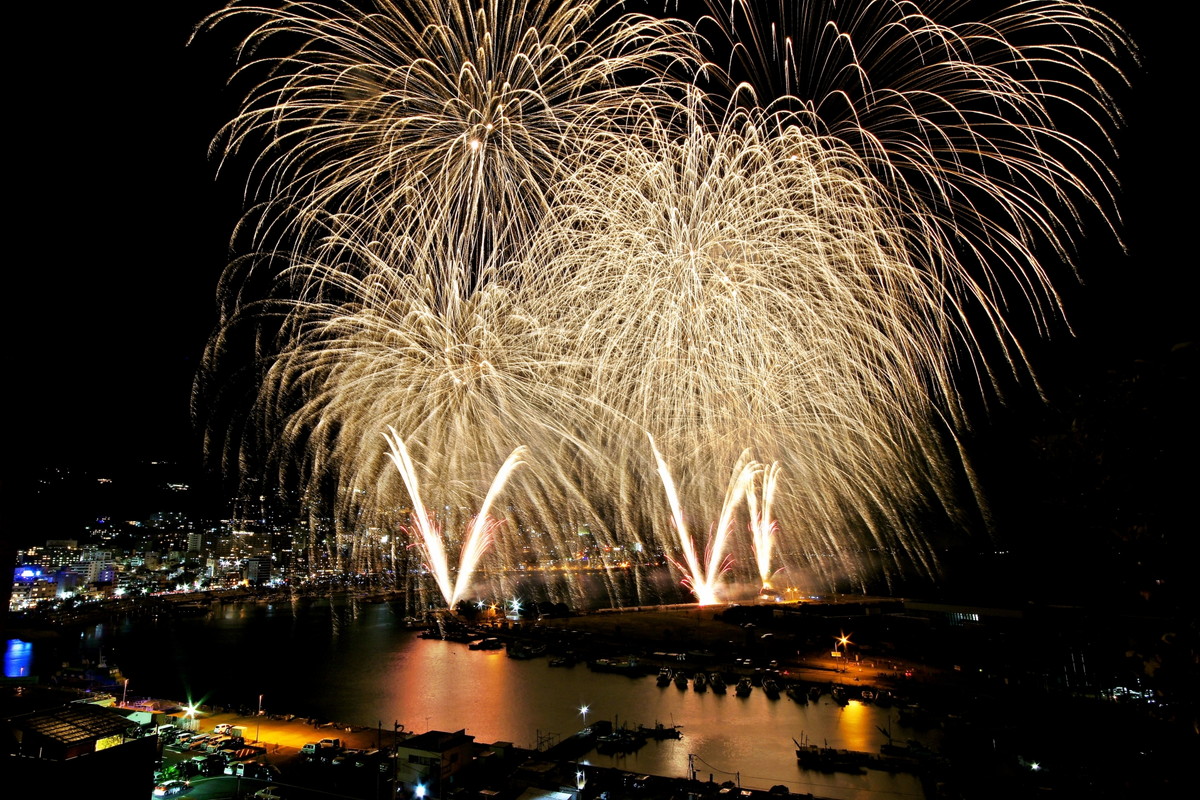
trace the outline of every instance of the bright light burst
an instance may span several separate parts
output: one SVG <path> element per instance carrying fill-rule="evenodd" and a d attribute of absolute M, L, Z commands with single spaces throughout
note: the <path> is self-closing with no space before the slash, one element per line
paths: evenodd
<path fill-rule="evenodd" d="M 258 246 L 298 253 L 324 235 L 328 218 L 350 217 L 420 252 L 450 252 L 458 265 L 503 265 L 535 227 L 553 200 L 553 188 L 565 169 L 589 157 L 596 142 L 621 135 L 620 120 L 630 102 L 667 102 L 673 86 L 662 69 L 697 57 L 687 28 L 591 0 L 369 0 L 363 3 L 330 0 L 269 6 L 237 1 L 206 19 L 201 28 L 253 24 L 238 47 L 234 86 L 246 86 L 244 105 L 213 144 L 226 160 L 250 150 L 252 191 L 268 206 L 255 230 Z"/>
<path fill-rule="evenodd" d="M 419 480 L 402 438 L 389 426 L 386 437 L 390 451 L 389 455 L 402 477 L 412 505 L 411 517 L 418 530 L 429 568 L 448 607 L 455 608 L 471 587 L 479 561 L 494 540 L 498 522 L 488 517 L 491 507 L 513 471 L 523 463 L 524 447 L 519 447 L 512 452 L 499 469 L 476 515 L 469 525 L 457 566 L 457 575 L 452 577 L 441 532 L 422 502 Z"/>
<path fill-rule="evenodd" d="M 767 465 L 756 465 L 752 479 L 747 485 L 746 498 L 750 519 L 750 525 L 755 562 L 758 569 L 762 589 L 766 590 L 771 588 L 770 579 L 773 572 L 772 565 L 772 556 L 779 527 L 773 516 L 772 509 L 780 471 L 778 463 Z"/>
<path fill-rule="evenodd" d="M 915 519 L 932 505 L 952 510 L 963 371 L 984 387 L 1026 367 L 1011 317 L 1024 312 L 1044 326 L 1061 312 L 1049 264 L 1071 261 L 1072 238 L 1088 215 L 1113 229 L 1111 136 L 1119 120 L 1109 89 L 1132 45 L 1110 19 L 1073 1 L 1025 0 L 979 18 L 965 2 L 805 2 L 762 11 L 750 0 L 718 3 L 700 20 L 654 19 L 591 0 L 376 0 L 355 4 L 331 0 L 268 8 L 235 1 L 200 27 L 251 25 L 240 45 L 234 87 L 245 87 L 245 102 L 215 143 L 226 163 L 246 158 L 255 208 L 246 216 L 244 250 L 222 283 L 225 314 L 206 357 L 215 388 L 248 330 L 261 365 L 249 439 L 227 451 L 247 464 L 266 437 L 286 475 L 295 467 L 312 497 L 333 489 L 341 525 L 356 530 L 406 504 L 443 600 L 462 598 L 464 577 L 492 556 L 468 547 L 454 584 L 444 548 L 459 534 L 487 541 L 486 509 L 503 483 L 493 467 L 524 445 L 531 465 L 506 490 L 508 527 L 493 550 L 497 566 L 513 566 L 527 542 L 507 531 L 541 531 L 539 558 L 565 558 L 582 521 L 612 553 L 634 543 L 679 563 L 703 603 L 720 600 L 728 573 L 766 583 L 780 564 L 826 580 L 862 579 L 861 552 L 883 552 L 885 571 L 937 565 Z M 716 527 L 702 557 L 684 521 L 683 507 Z M 489 481 L 485 510 L 465 521 Z M 437 530 L 420 496 L 444 518 Z M 390 425 L 390 455 L 377 443 Z"/>

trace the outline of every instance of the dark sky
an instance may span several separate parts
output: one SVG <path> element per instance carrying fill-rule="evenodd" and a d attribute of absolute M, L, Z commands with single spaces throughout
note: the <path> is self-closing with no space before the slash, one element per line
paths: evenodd
<path fill-rule="evenodd" d="M 84 4 L 70 9 L 24 10 L 28 22 L 10 29 L 14 38 L 33 37 L 42 56 L 18 80 L 21 101 L 8 114 L 14 167 L 22 185 L 13 240 L 17 243 L 17 324 L 7 372 L 21 412 L 10 419 L 33 459 L 61 462 L 130 456 L 181 457 L 196 453 L 190 441 L 189 386 L 214 315 L 215 284 L 225 257 L 230 205 L 217 202 L 205 147 L 219 117 L 214 108 L 223 81 L 220 73 L 203 75 L 185 45 L 192 24 L 211 3 L 174 2 L 145 4 Z"/>
<path fill-rule="evenodd" d="M 51 5 L 29 10 L 9 34 L 41 55 L 12 73 L 18 100 L 7 113 L 11 164 L 19 178 L 9 268 L 18 278 L 11 290 L 16 312 L 6 372 L 15 407 L 7 417 L 19 443 L 7 469 L 23 470 L 33 462 L 105 462 L 113 458 L 175 458 L 200 464 L 200 448 L 190 423 L 190 386 L 215 316 L 215 289 L 237 205 L 237 175 L 217 182 L 205 148 L 224 115 L 222 85 L 229 69 L 211 47 L 188 50 L 184 41 L 212 1 L 141 4 L 83 4 L 68 11 Z M 1098 232 L 1090 240 L 1082 270 L 1088 283 L 1065 291 L 1077 339 L 1060 330 L 1051 344 L 1034 346 L 1033 355 L 1052 379 L 1062 364 L 1094 361 L 1101 371 L 1112 361 L 1160 354 L 1193 334 L 1194 224 L 1184 216 L 1195 204 L 1191 133 L 1182 119 L 1190 92 L 1184 90 L 1184 25 L 1152 19 L 1156 3 L 1112 2 L 1105 5 L 1130 29 L 1143 47 L 1144 67 L 1125 106 L 1130 118 L 1119 172 L 1131 255 L 1126 258 Z M 1038 403 L 1031 387 L 1023 387 L 1015 402 Z"/>

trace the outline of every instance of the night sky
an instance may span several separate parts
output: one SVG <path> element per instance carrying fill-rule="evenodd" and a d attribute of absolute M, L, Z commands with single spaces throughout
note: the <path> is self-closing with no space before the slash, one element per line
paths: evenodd
<path fill-rule="evenodd" d="M 191 422 L 191 383 L 215 319 L 215 291 L 240 203 L 241 174 L 214 179 L 215 167 L 205 151 L 233 99 L 221 93 L 231 62 L 219 46 L 184 47 L 191 29 L 214 2 L 24 7 L 10 30 L 14 40 L 32 39 L 41 57 L 10 68 L 17 98 L 8 111 L 10 162 L 19 178 L 9 271 L 19 277 L 10 291 L 16 310 L 6 372 L 15 407 L 6 418 L 19 443 L 6 466 L 10 488 L 39 464 L 99 465 L 147 458 L 176 460 L 199 472 L 202 452 Z M 1176 494 L 1194 483 L 1194 463 L 1167 477 L 1175 460 L 1194 456 L 1195 351 L 1182 343 L 1194 341 L 1195 204 L 1192 132 L 1182 118 L 1195 91 L 1183 91 L 1184 77 L 1194 75 L 1181 19 L 1158 19 L 1157 3 L 1109 2 L 1101 4 L 1131 30 L 1142 49 L 1143 66 L 1123 104 L 1128 119 L 1118 171 L 1129 256 L 1094 228 L 1080 257 L 1084 286 L 1062 286 L 1074 337 L 1060 324 L 1049 342 L 1033 342 L 1030 350 L 1050 402 L 1043 405 L 1030 381 L 1008 386 L 1008 405 L 981 411 L 969 440 L 1002 524 L 1023 525 L 1054 500 L 1020 497 L 1032 480 L 1084 479 L 1071 464 L 1101 462 L 1100 473 L 1136 479 L 1120 488 L 1132 503 L 1184 505 Z M 1036 452 L 1052 452 L 1082 419 L 1099 431 L 1039 476 Z"/>

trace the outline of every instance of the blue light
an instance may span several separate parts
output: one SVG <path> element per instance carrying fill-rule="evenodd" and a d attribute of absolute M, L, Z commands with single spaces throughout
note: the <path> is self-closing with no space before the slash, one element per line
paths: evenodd
<path fill-rule="evenodd" d="M 9 678 L 26 677 L 31 674 L 33 657 L 33 647 L 32 643 L 17 639 L 8 639 L 4 659 L 4 675 Z"/>

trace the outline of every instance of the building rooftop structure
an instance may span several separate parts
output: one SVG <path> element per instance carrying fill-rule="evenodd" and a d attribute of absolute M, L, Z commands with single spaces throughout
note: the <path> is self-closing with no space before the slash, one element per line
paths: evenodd
<path fill-rule="evenodd" d="M 122 742 L 126 733 L 134 725 L 120 712 L 90 703 L 70 703 L 62 707 L 38 711 L 6 720 L 22 753 L 41 752 L 52 758 L 69 758 L 103 749 Z"/>

